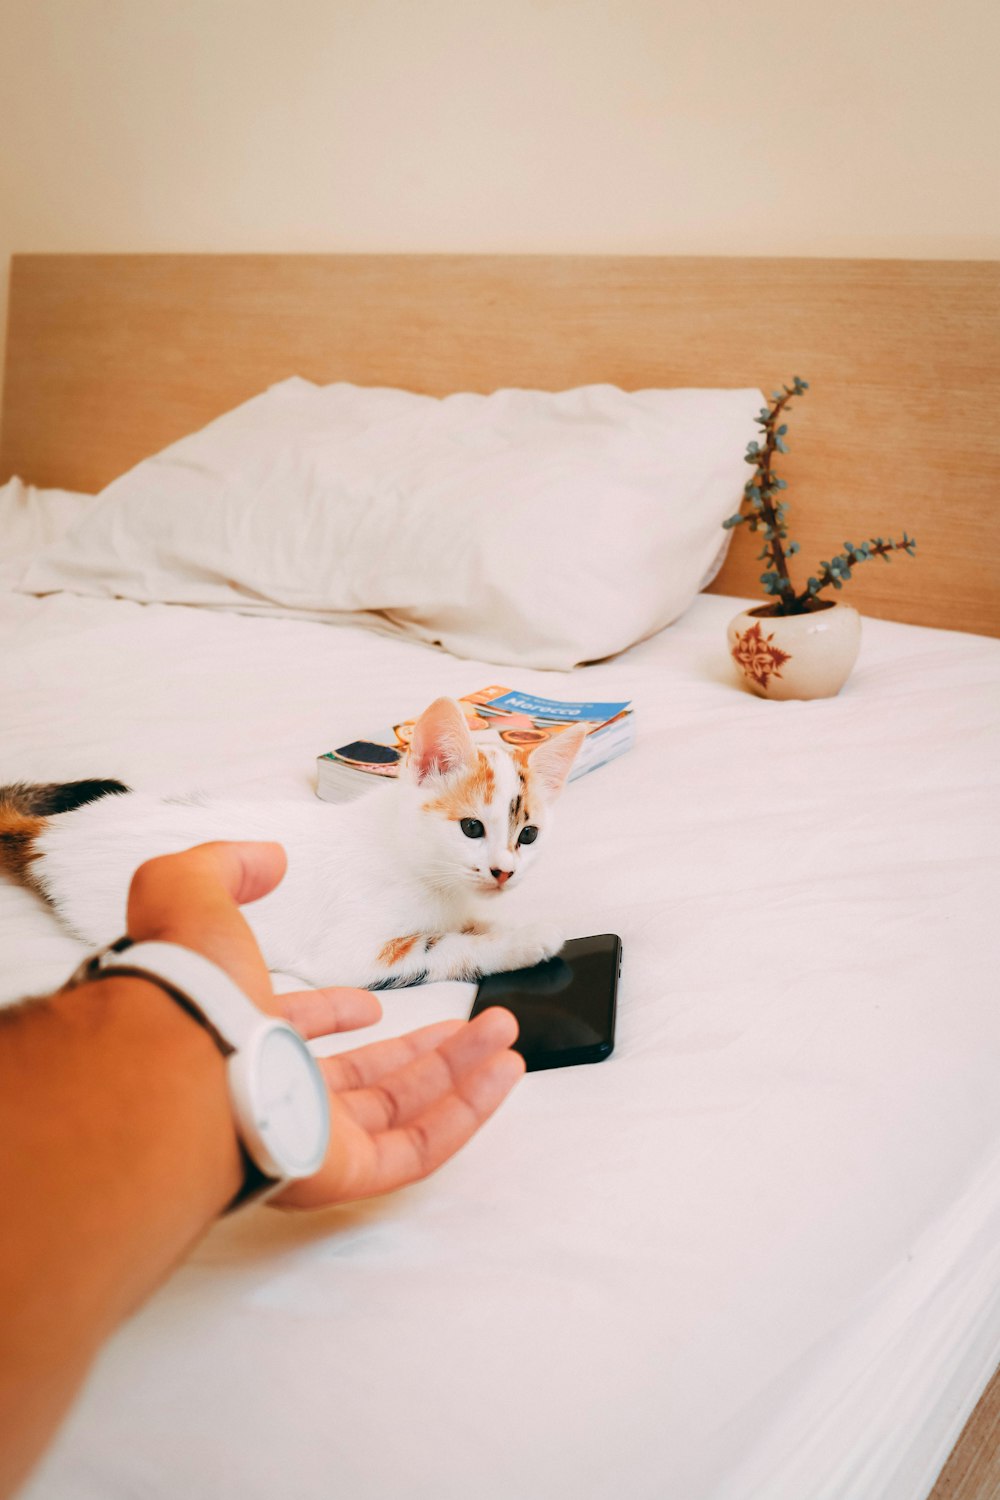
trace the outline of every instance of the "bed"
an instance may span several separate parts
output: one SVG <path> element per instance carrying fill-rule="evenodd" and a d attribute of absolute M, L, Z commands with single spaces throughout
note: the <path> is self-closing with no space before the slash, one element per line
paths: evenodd
<path fill-rule="evenodd" d="M 315 755 L 364 724 L 499 680 L 554 698 L 636 701 L 636 746 L 567 789 L 558 838 L 531 886 L 532 908 L 576 934 L 617 930 L 624 946 L 616 1051 L 605 1064 L 529 1075 L 480 1136 L 437 1176 L 394 1197 L 306 1218 L 253 1209 L 217 1225 L 173 1278 L 106 1348 L 61 1434 L 23 1493 L 27 1500 L 248 1499 L 263 1495 L 570 1500 L 945 1500 L 963 1476 L 945 1463 L 1000 1360 L 1000 1018 L 996 911 L 1000 892 L 1000 600 L 989 530 L 998 479 L 995 267 L 941 263 L 409 257 L 22 257 L 13 263 L 0 466 L 0 657 L 5 691 L 0 781 L 112 775 L 167 795 L 192 788 L 313 797 Z M 725 623 L 756 590 L 754 550 L 739 537 L 715 581 L 671 625 L 606 660 L 560 672 L 456 655 L 368 625 L 17 587 L 32 560 L 65 536 L 117 474 L 288 376 L 441 394 L 515 386 L 759 386 L 795 370 L 813 381 L 788 471 L 804 551 L 891 521 L 918 536 L 918 559 L 858 580 L 851 597 L 865 615 L 860 659 L 838 698 L 774 705 L 744 692 L 725 648 Z M 83 951 L 26 891 L 0 884 L 3 1001 L 61 983 Z M 380 1035 L 469 1011 L 474 986 L 441 983 L 387 993 Z"/>

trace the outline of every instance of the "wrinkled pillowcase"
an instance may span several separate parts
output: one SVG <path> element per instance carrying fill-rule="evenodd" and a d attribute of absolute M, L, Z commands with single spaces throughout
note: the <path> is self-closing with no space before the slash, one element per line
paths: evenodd
<path fill-rule="evenodd" d="M 744 478 L 743 457 L 763 397 L 755 390 L 648 390 L 631 393 L 604 384 L 555 393 L 514 389 L 439 398 L 341 383 L 323 387 L 295 378 L 283 382 L 135 467 L 109 486 L 65 539 L 36 556 L 19 583 L 24 592 L 70 591 L 146 601 L 343 617 L 376 613 L 403 630 L 464 657 L 556 670 L 612 655 L 677 619 L 719 566 L 724 550 L 721 523 L 738 506 Z"/>

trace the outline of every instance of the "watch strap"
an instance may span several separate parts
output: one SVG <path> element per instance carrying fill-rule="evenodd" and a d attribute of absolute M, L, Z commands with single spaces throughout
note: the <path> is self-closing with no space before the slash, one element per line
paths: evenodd
<path fill-rule="evenodd" d="M 240 1189 L 223 1211 L 223 1215 L 229 1214 L 240 1208 L 265 1201 L 286 1185 L 287 1179 L 275 1178 L 266 1174 L 250 1155 L 244 1143 L 240 1141 L 240 1152 L 244 1170 L 244 1179 Z"/>
<path fill-rule="evenodd" d="M 156 984 L 208 1031 L 223 1054 L 229 1057 L 264 1018 L 221 969 L 191 950 L 155 941 L 137 942 L 125 935 L 84 960 L 66 983 L 67 990 L 109 975 L 136 977 Z M 269 1176 L 254 1159 L 238 1129 L 238 1140 L 244 1179 L 238 1192 L 223 1211 L 225 1216 L 249 1204 L 263 1202 L 285 1185 L 286 1178 Z M 192 997 L 191 990 L 198 995 L 209 995 L 218 1025 Z"/>
<path fill-rule="evenodd" d="M 240 1050 L 266 1018 L 219 966 L 190 949 L 167 942 L 119 940 L 91 958 L 85 966 L 87 981 L 114 972 L 158 980 L 209 1030 L 224 1053 Z M 207 1014 L 197 1002 L 203 999 L 211 1004 Z M 75 974 L 71 983 L 80 981 Z"/>
<path fill-rule="evenodd" d="M 317 1068 L 299 1034 L 286 1022 L 261 1012 L 219 966 L 192 950 L 171 943 L 152 941 L 135 942 L 126 935 L 84 960 L 67 983 L 66 989 L 114 975 L 133 976 L 156 984 L 208 1031 L 227 1060 L 228 1085 L 245 1170 L 243 1186 L 226 1211 L 269 1197 L 293 1178 L 306 1174 L 275 1160 L 271 1145 L 257 1121 L 254 1094 L 247 1087 L 252 1060 L 266 1035 L 281 1030 L 292 1035 L 315 1074 Z M 325 1129 L 329 1130 L 328 1108 Z"/>

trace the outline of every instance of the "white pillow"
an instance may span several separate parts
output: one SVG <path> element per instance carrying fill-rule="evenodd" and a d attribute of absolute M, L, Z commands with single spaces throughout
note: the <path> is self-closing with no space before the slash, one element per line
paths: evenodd
<path fill-rule="evenodd" d="M 612 655 L 680 616 L 720 560 L 721 524 L 738 506 L 745 475 L 743 455 L 763 399 L 757 390 L 647 390 L 631 393 L 603 384 L 556 393 L 515 389 L 435 398 L 387 388 L 321 387 L 297 378 L 285 381 L 135 467 L 108 487 L 70 535 L 35 558 L 19 584 L 25 592 L 67 590 L 136 600 L 339 615 L 376 611 L 402 629 L 465 657 L 556 670 Z"/>

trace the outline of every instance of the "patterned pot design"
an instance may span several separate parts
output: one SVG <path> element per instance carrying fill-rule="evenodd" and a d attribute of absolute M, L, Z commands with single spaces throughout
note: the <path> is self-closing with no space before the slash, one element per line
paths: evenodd
<path fill-rule="evenodd" d="M 814 609 L 803 615 L 781 616 L 769 614 L 767 604 L 743 611 L 730 622 L 728 629 L 730 654 L 746 687 L 759 696 L 774 699 L 811 699 L 836 695 L 847 679 L 855 663 L 860 646 L 861 618 L 853 606 L 824 600 Z"/>

